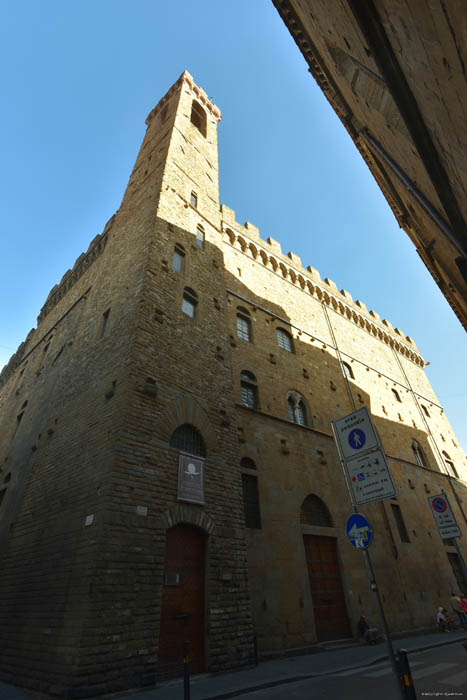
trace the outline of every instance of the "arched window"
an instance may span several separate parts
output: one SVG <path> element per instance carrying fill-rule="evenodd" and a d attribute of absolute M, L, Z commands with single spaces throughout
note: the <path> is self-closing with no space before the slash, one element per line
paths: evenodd
<path fill-rule="evenodd" d="M 303 525 L 307 525 L 323 527 L 335 527 L 330 513 L 325 503 L 315 494 L 310 495 L 303 501 L 300 512 L 300 523 Z"/>
<path fill-rule="evenodd" d="M 250 372 L 245 370 L 242 371 L 240 376 L 241 384 L 241 393 L 242 403 L 246 408 L 257 409 L 258 407 L 258 390 L 256 377 Z"/>
<path fill-rule="evenodd" d="M 206 450 L 204 441 L 202 435 L 196 427 L 188 423 L 180 426 L 173 432 L 169 442 L 170 447 L 178 449 L 193 456 L 206 457 Z"/>
<path fill-rule="evenodd" d="M 197 128 L 204 137 L 206 137 L 207 127 L 207 118 L 205 110 L 202 107 L 195 99 L 192 103 L 191 117 L 191 121 L 193 125 Z"/>
<path fill-rule="evenodd" d="M 290 420 L 295 423 L 304 426 L 308 425 L 306 405 L 302 396 L 297 392 L 293 391 L 288 393 L 287 398 L 287 406 Z"/>
<path fill-rule="evenodd" d="M 430 417 L 430 415 L 426 406 L 422 404 L 421 405 L 421 406 L 423 410 L 423 411 L 427 417 Z"/>
<path fill-rule="evenodd" d="M 198 300 L 196 292 L 190 288 L 186 287 L 183 292 L 182 305 L 182 310 L 188 317 L 194 318 L 196 313 L 196 307 L 198 303 Z"/>
<path fill-rule="evenodd" d="M 442 454 L 449 474 L 455 478 L 459 478 L 457 471 L 451 458 L 448 454 L 447 452 L 443 451 Z"/>
<path fill-rule="evenodd" d="M 241 307 L 237 307 L 237 336 L 242 339 L 250 343 L 252 338 L 251 329 L 251 321 L 249 312 L 245 308 Z"/>
<path fill-rule="evenodd" d="M 242 468 L 252 469 L 256 470 L 257 468 L 255 463 L 251 458 L 247 457 L 243 457 L 240 462 L 241 469 Z"/>
<path fill-rule="evenodd" d="M 393 394 L 393 395 L 397 402 L 402 403 L 401 399 L 398 392 L 393 387 L 391 390 Z"/>
<path fill-rule="evenodd" d="M 204 248 L 205 238 L 205 233 L 204 229 L 202 225 L 198 224 L 196 232 L 196 243 L 200 248 Z"/>
<path fill-rule="evenodd" d="M 195 208 L 197 208 L 198 201 L 198 197 L 196 192 L 192 191 L 190 197 L 190 204 Z"/>
<path fill-rule="evenodd" d="M 177 243 L 174 248 L 172 264 L 172 268 L 178 272 L 182 272 L 184 264 L 185 251 L 183 246 Z"/>
<path fill-rule="evenodd" d="M 343 372 L 346 378 L 350 379 L 354 379 L 354 375 L 351 367 L 348 363 L 344 362 L 342 362 L 342 366 Z"/>
<path fill-rule="evenodd" d="M 278 346 L 283 349 L 289 352 L 293 352 L 293 343 L 292 336 L 285 330 L 281 328 L 276 328 L 276 334 Z"/>
<path fill-rule="evenodd" d="M 412 441 L 412 449 L 415 459 L 416 463 L 420 466 L 426 467 L 428 466 L 426 458 L 423 450 L 419 443 L 414 439 Z"/>

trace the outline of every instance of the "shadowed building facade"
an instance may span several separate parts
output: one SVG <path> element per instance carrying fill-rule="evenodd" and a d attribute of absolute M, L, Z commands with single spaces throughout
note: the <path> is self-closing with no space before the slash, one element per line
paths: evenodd
<path fill-rule="evenodd" d="M 406 233 L 463 326 L 467 331 L 467 169 L 466 73 L 467 57 L 466 41 L 467 23 L 464 3 L 459 1 L 362 0 L 272 0 L 302 53 L 312 75 L 354 142 L 380 187 L 400 226 Z"/>
<path fill-rule="evenodd" d="M 467 460 L 424 373 L 424 362 L 413 340 L 314 270 L 270 238 L 264 240 L 253 223 L 238 224 L 233 210 L 218 203 L 217 131 L 220 111 L 185 71 L 148 117 L 146 134 L 119 210 L 52 291 L 39 314 L 38 323 L 1 374 L 0 598 L 1 678 L 58 696 L 85 697 L 153 683 L 181 672 L 183 641 L 188 638 L 193 672 L 220 671 L 254 662 L 254 636 L 261 654 L 354 636 L 359 614 L 377 615 L 360 553 L 347 544 L 344 525 L 351 509 L 329 423 L 363 405 L 370 409 L 399 493 L 397 499 L 363 508 L 374 527 L 373 561 L 392 631 L 430 627 L 436 606 L 446 603 L 452 588 L 467 587 L 455 548 L 440 541 L 426 498 L 445 490 L 462 530 Z"/>

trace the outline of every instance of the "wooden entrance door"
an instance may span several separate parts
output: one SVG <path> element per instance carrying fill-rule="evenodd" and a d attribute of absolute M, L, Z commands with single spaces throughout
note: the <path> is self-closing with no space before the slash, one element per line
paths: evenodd
<path fill-rule="evenodd" d="M 344 594 L 340 575 L 337 554 L 337 543 L 334 538 L 309 535 L 304 535 L 304 545 L 311 590 L 316 629 L 318 641 L 326 641 L 350 637 L 351 633 L 346 608 Z"/>
<path fill-rule="evenodd" d="M 204 670 L 204 607 L 205 535 L 199 530 L 191 526 L 179 525 L 167 530 L 166 549 L 161 611 L 159 654 L 159 677 L 173 677 L 183 674 L 183 641 L 189 641 L 190 671 L 196 674 Z"/>

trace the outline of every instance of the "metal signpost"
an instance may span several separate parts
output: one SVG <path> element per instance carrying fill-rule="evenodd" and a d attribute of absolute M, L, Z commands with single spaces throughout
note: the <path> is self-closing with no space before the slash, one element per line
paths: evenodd
<path fill-rule="evenodd" d="M 364 407 L 346 416 L 331 423 L 332 428 L 351 502 L 355 513 L 347 519 L 346 532 L 349 540 L 354 547 L 363 551 L 366 565 L 370 578 L 371 589 L 375 593 L 380 622 L 386 642 L 389 658 L 393 669 L 399 696 L 402 700 L 406 698 L 401 682 L 400 674 L 383 609 L 368 548 L 373 538 L 373 531 L 368 520 L 358 512 L 357 505 L 381 500 L 395 496 L 396 492 L 385 456 L 367 409 Z"/>

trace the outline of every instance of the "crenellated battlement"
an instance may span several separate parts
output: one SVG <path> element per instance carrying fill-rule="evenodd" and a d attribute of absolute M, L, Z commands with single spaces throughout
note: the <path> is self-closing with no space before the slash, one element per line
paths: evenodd
<path fill-rule="evenodd" d="M 422 367 L 426 364 L 412 338 L 393 326 L 390 321 L 381 318 L 376 311 L 367 309 L 365 303 L 359 300 L 354 301 L 351 294 L 345 289 L 339 290 L 334 281 L 327 277 L 323 281 L 318 270 L 310 266 L 304 267 L 299 256 L 292 252 L 284 254 L 279 242 L 269 236 L 266 240 L 261 238 L 259 229 L 255 225 L 248 221 L 243 225 L 236 221 L 234 211 L 225 205 L 221 205 L 222 233 L 228 237 L 231 245 L 264 264 L 277 274 L 281 274 L 283 278 L 330 306 L 350 320 Z"/>

